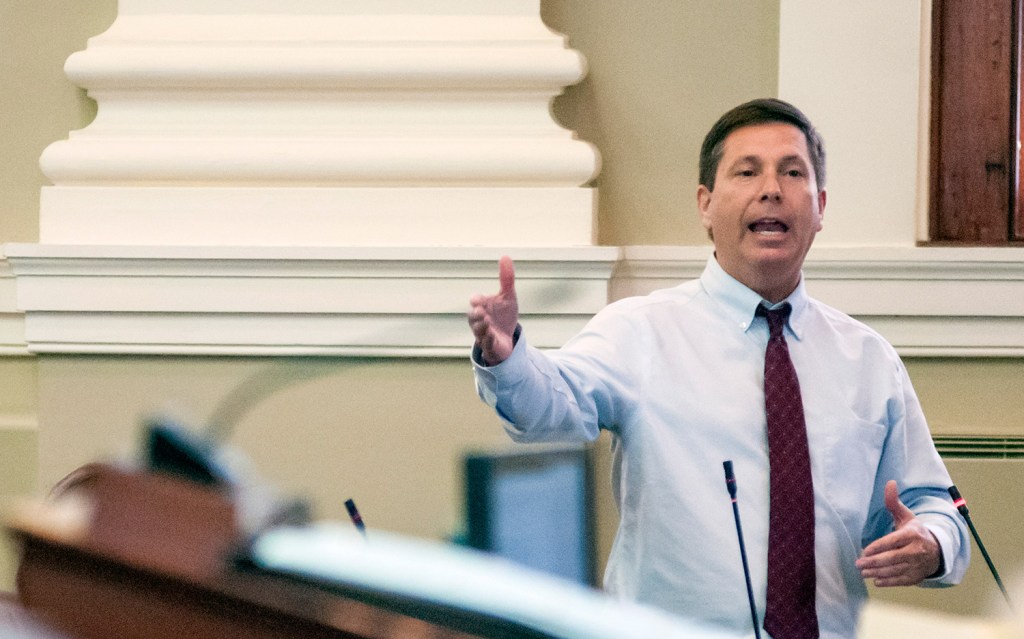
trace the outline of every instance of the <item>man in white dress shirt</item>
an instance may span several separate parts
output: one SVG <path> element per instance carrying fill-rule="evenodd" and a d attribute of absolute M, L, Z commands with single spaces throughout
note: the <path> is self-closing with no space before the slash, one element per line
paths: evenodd
<path fill-rule="evenodd" d="M 869 579 L 879 586 L 956 584 L 970 561 L 967 531 L 945 491 L 951 481 L 935 449 L 905 368 L 892 347 L 870 328 L 806 295 L 801 265 L 822 223 L 826 203 L 824 147 L 814 127 L 798 109 L 778 99 L 753 100 L 728 111 L 711 129 L 702 146 L 697 201 L 701 219 L 716 247 L 701 277 L 680 286 L 610 304 L 560 350 L 543 353 L 528 345 L 528 329 L 520 327 L 512 261 L 505 256 L 499 263 L 499 293 L 472 297 L 468 320 L 475 339 L 473 360 L 479 394 L 504 419 L 508 433 L 517 441 L 594 441 L 602 428 L 612 433 L 614 495 L 622 518 L 604 578 L 607 591 L 749 636 L 752 629 L 731 509 L 722 478 L 721 461 L 733 459 L 742 491 L 741 510 L 759 619 L 764 619 L 767 578 L 769 475 L 763 381 L 768 328 L 757 307 L 792 307 L 783 333 L 798 377 L 805 416 L 814 498 L 815 609 L 821 637 L 853 637 Z"/>

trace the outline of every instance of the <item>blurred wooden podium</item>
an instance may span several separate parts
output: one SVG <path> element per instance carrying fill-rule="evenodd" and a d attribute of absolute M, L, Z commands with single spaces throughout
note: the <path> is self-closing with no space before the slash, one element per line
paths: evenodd
<path fill-rule="evenodd" d="M 35 618 L 74 639 L 176 639 L 395 638 L 466 639 L 472 637 L 523 636 L 516 629 L 478 620 L 456 616 L 449 621 L 441 610 L 419 614 L 414 606 L 406 608 L 368 593 L 347 593 L 260 570 L 235 559 L 247 540 L 239 529 L 231 497 L 223 491 L 164 474 L 121 469 L 107 465 L 89 465 L 73 473 L 58 486 L 53 500 L 17 510 L 7 527 L 23 551 L 17 579 L 19 601 Z"/>
<path fill-rule="evenodd" d="M 373 531 L 368 541 L 346 522 L 313 522 L 302 502 L 283 499 L 242 466 L 233 465 L 231 453 L 172 425 L 153 423 L 148 428 L 144 468 L 91 463 L 75 471 L 55 486 L 49 499 L 17 509 L 8 520 L 8 531 L 21 548 L 15 612 L 26 614 L 22 629 L 0 626 L 2 639 L 567 639 L 578 636 L 599 639 L 721 639 L 730 635 L 649 607 L 611 597 L 604 593 L 471 549 Z"/>

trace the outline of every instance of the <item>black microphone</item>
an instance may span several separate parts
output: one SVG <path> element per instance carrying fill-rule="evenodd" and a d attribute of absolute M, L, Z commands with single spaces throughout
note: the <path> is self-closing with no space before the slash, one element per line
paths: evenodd
<path fill-rule="evenodd" d="M 737 501 L 737 488 L 731 459 L 723 462 L 726 485 L 732 502 L 732 506 L 742 562 L 753 627 L 756 639 L 761 639 L 759 625 L 752 588 L 749 568 L 748 564 Z"/>
<path fill-rule="evenodd" d="M 364 539 L 365 539 L 367 535 L 365 525 L 361 515 L 356 506 L 354 500 L 350 498 L 345 501 L 344 504 L 352 522 L 356 529 L 360 532 Z"/>
<path fill-rule="evenodd" d="M 951 485 L 948 490 L 955 506 L 966 522 L 988 566 L 988 567 L 1005 599 L 1012 612 L 1014 607 L 995 566 L 990 557 L 976 529 L 970 516 L 966 502 L 955 485 Z"/>

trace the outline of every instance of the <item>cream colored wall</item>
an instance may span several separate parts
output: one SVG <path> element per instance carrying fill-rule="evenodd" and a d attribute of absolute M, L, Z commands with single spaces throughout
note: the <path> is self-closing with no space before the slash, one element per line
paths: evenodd
<path fill-rule="evenodd" d="M 980 359 L 976 360 L 945 358 L 906 359 L 907 367 L 926 413 L 933 433 L 938 435 L 1024 436 L 1024 420 L 1019 409 L 1021 393 L 1024 388 L 1024 360 L 1008 358 Z M 1018 492 L 1024 493 L 1024 483 L 1013 485 Z"/>
<path fill-rule="evenodd" d="M 0 427 L 0 496 L 37 493 L 80 463 L 123 453 L 134 448 L 141 414 L 168 405 L 195 424 L 201 423 L 228 392 L 257 373 L 281 380 L 283 387 L 249 412 L 229 440 L 250 456 L 263 475 L 289 492 L 312 496 L 319 516 L 340 517 L 343 499 L 356 497 L 370 525 L 438 538 L 453 532 L 461 519 L 457 458 L 469 447 L 505 444 L 495 419 L 475 398 L 466 362 L 449 360 L 359 362 L 355 368 L 346 360 L 143 357 L 45 357 L 0 359 L 0 415 L 29 415 L 29 425 Z M 558 119 L 601 148 L 605 160 L 598 184 L 601 244 L 704 244 L 693 203 L 697 148 L 705 130 L 721 111 L 747 98 L 775 93 L 778 58 L 778 2 L 750 3 L 743 14 L 722 11 L 702 0 L 626 3 L 603 0 L 544 0 L 543 19 L 589 58 L 590 77 L 554 103 Z M 43 185 L 36 159 L 44 146 L 88 122 L 94 106 L 64 79 L 59 65 L 115 17 L 115 0 L 95 0 L 89 3 L 0 3 L 0 86 L 4 90 L 0 138 L 6 153 L 0 174 L 0 242 L 35 240 L 39 186 Z M 929 418 L 939 433 L 1022 433 L 1024 426 L 1016 416 L 1024 374 L 1021 360 L 909 360 L 908 365 Z M 606 553 L 616 524 L 608 490 L 606 455 L 600 458 L 601 546 Z M 981 584 L 955 608 L 967 612 L 978 611 L 988 591 Z M 10 585 L 11 556 L 0 553 L 0 588 Z M 950 606 L 945 599 L 926 598 L 922 605 Z M 291 384 L 282 383 L 305 371 L 314 373 Z M 1009 540 L 1012 530 L 989 533 Z M 1006 475 L 992 465 L 993 480 Z M 988 494 L 981 494 L 981 504 L 993 503 Z"/>
<path fill-rule="evenodd" d="M 698 219 L 695 197 L 699 146 L 708 128 L 724 110 L 749 99 L 777 94 L 779 7 L 777 0 L 745 3 L 742 11 L 723 10 L 717 3 L 695 0 L 616 2 L 612 0 L 543 0 L 542 17 L 551 28 L 568 35 L 569 44 L 588 58 L 589 74 L 554 102 L 554 113 L 561 123 L 598 147 L 604 160 L 595 184 L 598 188 L 598 242 L 606 245 L 705 244 L 706 234 Z"/>
<path fill-rule="evenodd" d="M 2 1 L 0 6 L 0 75 L 3 79 L 0 107 L 0 138 L 3 150 L 2 170 L 0 174 L 0 242 L 32 242 L 38 239 L 39 191 L 45 180 L 37 161 L 45 147 L 54 141 L 67 137 L 68 131 L 78 129 L 91 121 L 95 114 L 95 103 L 67 80 L 62 71 L 65 60 L 72 53 L 83 48 L 88 38 L 105 30 L 116 16 L 116 0 L 33 2 Z"/>
<path fill-rule="evenodd" d="M 780 0 L 779 96 L 801 106 L 823 134 L 829 159 L 828 200 L 824 229 L 815 240 L 816 246 L 913 246 L 916 236 L 921 161 L 927 163 L 928 151 L 921 152 L 919 142 L 927 140 L 929 119 L 921 103 L 928 98 L 928 0 L 864 0 L 854 3 L 821 3 L 814 0 Z"/>
<path fill-rule="evenodd" d="M 37 363 L 31 358 L 0 358 L 0 435 L 0 508 L 6 508 L 16 498 L 33 494 L 36 483 L 38 445 L 36 423 L 37 393 Z M 15 555 L 6 536 L 0 536 L 0 590 L 11 590 L 13 586 L 12 576 L 16 565 Z"/>
<path fill-rule="evenodd" d="M 461 519 L 461 456 L 470 449 L 508 445 L 493 414 L 476 398 L 467 361 L 434 360 L 288 359 L 143 357 L 45 357 L 39 358 L 39 468 L 42 486 L 51 485 L 72 469 L 91 460 L 133 457 L 140 437 L 140 421 L 151 414 L 167 414 L 192 427 L 202 427 L 227 398 L 240 391 L 247 407 L 225 441 L 248 458 L 260 476 L 286 493 L 310 499 L 317 517 L 344 518 L 343 502 L 350 497 L 356 500 L 369 526 L 440 539 L 457 532 Z"/>
<path fill-rule="evenodd" d="M 38 166 L 39 155 L 48 144 L 83 126 L 95 116 L 95 103 L 67 80 L 62 70 L 65 59 L 73 52 L 84 48 L 87 38 L 104 30 L 116 15 L 116 0 L 39 2 L 20 2 L 5 0 L 0 5 L 0 145 L 3 151 L 0 161 L 0 242 L 32 242 L 38 239 L 39 191 L 45 180 Z M 37 490 L 38 452 L 37 410 L 38 404 L 38 368 L 36 359 L 25 357 L 0 357 L 0 507 L 7 508 L 13 499 L 33 494 Z M 0 590 L 13 589 L 13 573 L 16 560 L 8 539 L 0 536 Z"/>

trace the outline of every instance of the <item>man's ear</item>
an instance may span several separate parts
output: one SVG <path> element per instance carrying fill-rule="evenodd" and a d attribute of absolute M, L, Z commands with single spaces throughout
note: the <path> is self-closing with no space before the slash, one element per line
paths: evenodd
<path fill-rule="evenodd" d="M 818 192 L 818 226 L 817 231 L 822 230 L 823 224 L 823 220 L 827 197 L 826 191 L 823 189 Z"/>
<path fill-rule="evenodd" d="M 706 230 L 710 230 L 712 226 L 711 221 L 710 206 L 713 193 L 704 184 L 699 185 L 696 193 L 698 208 L 701 218 L 702 224 Z"/>

